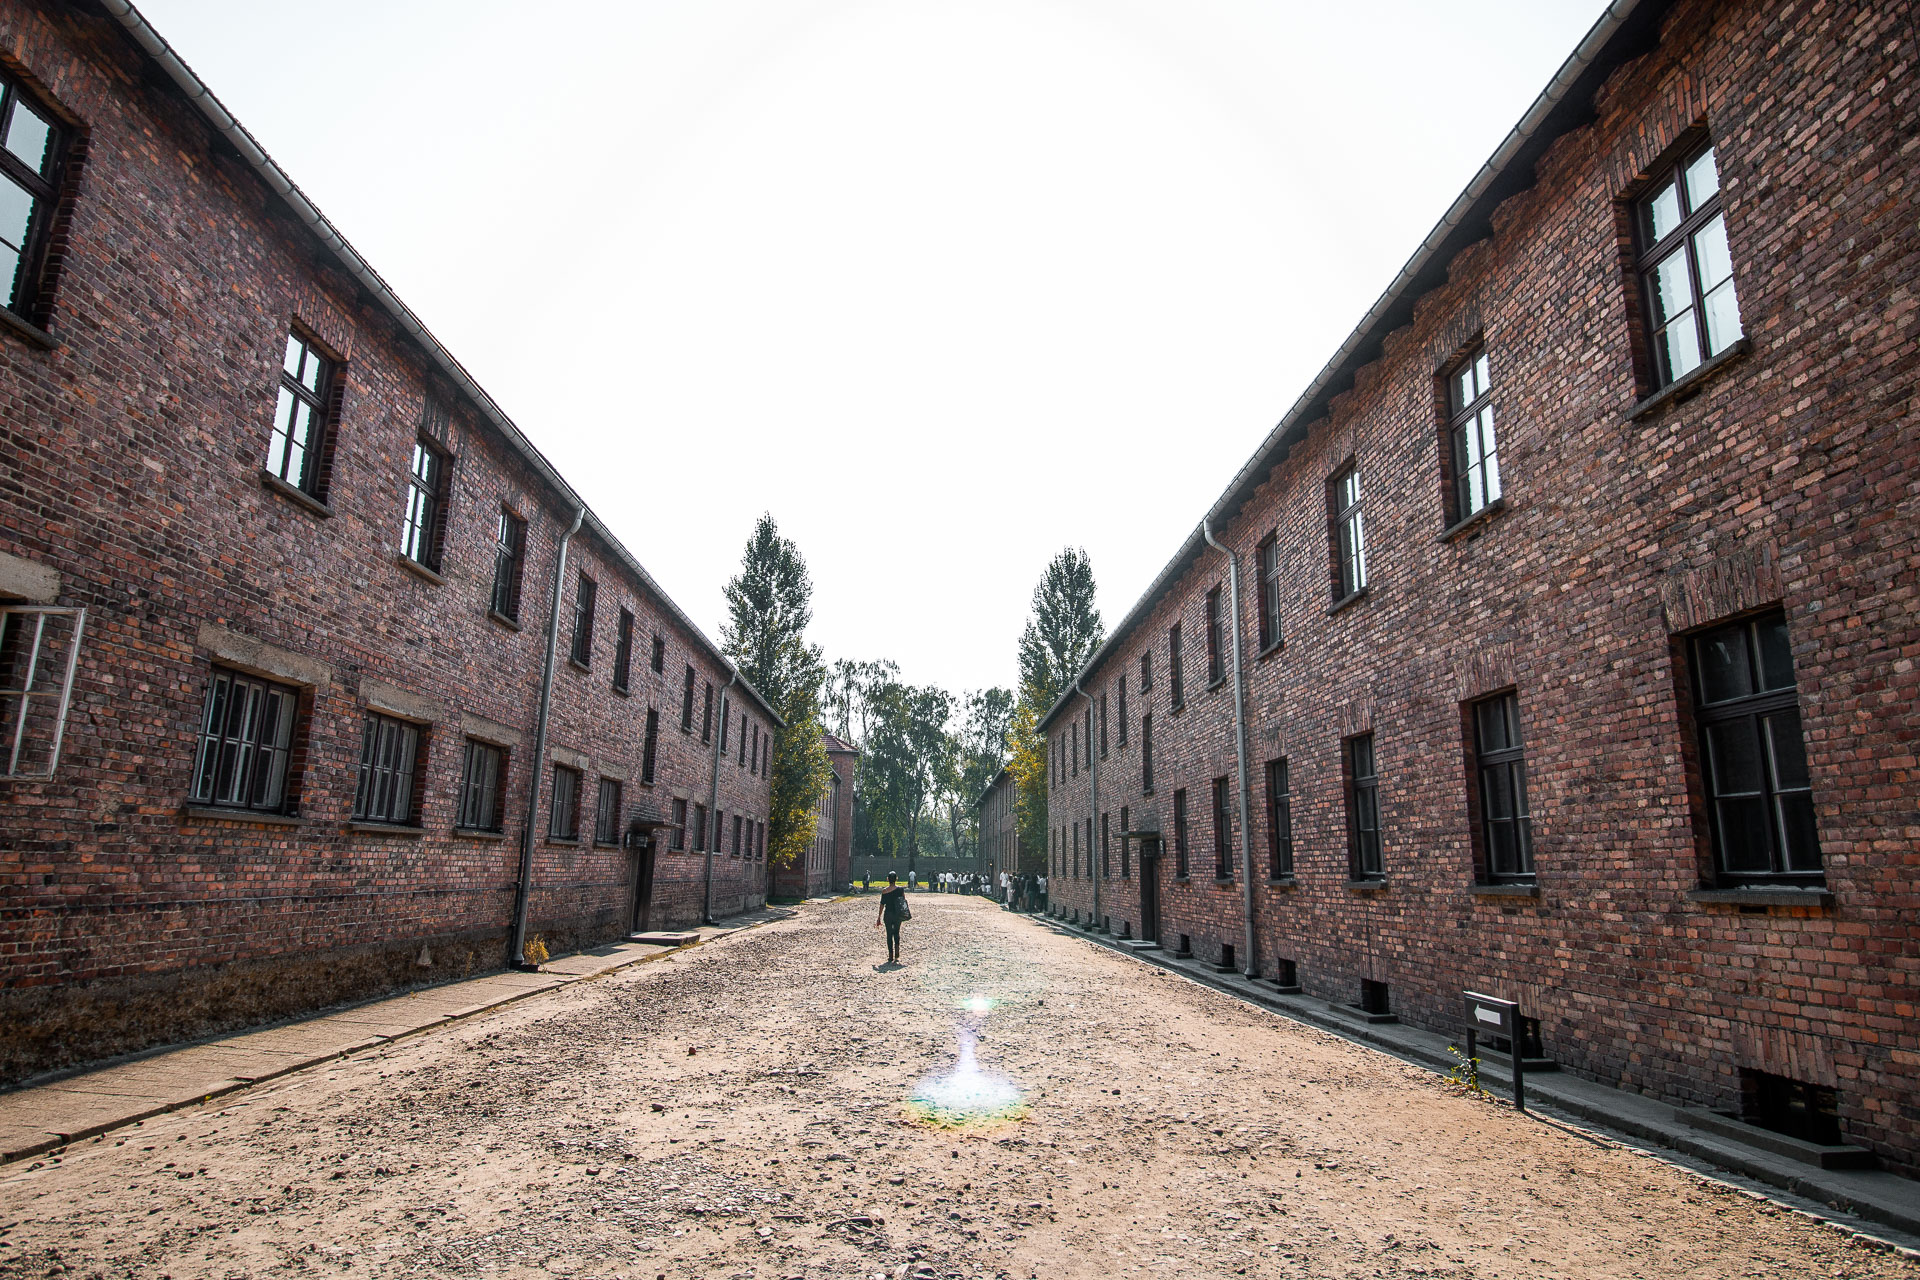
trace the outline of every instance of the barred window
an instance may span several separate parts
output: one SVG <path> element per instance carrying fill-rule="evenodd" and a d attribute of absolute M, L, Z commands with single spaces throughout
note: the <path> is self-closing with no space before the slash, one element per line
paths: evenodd
<path fill-rule="evenodd" d="M 490 606 L 492 612 L 511 621 L 518 621 L 523 570 L 526 522 L 502 508 L 497 524 L 494 574 Z"/>
<path fill-rule="evenodd" d="M 1345 744 L 1347 795 L 1351 878 L 1355 881 L 1384 879 L 1384 870 L 1378 810 L 1376 769 L 1373 735 L 1369 733 L 1349 739 Z"/>
<path fill-rule="evenodd" d="M 196 804 L 278 813 L 289 810 L 288 779 L 294 721 L 299 697 L 298 690 L 215 667 L 209 687 L 191 796 Z"/>
<path fill-rule="evenodd" d="M 634 622 L 634 617 L 630 610 L 622 607 L 619 613 L 612 685 L 615 690 L 625 693 L 629 690 Z"/>
<path fill-rule="evenodd" d="M 1294 871 L 1290 781 L 1287 760 L 1283 758 L 1267 762 L 1265 769 L 1268 815 L 1269 857 L 1269 875 L 1276 879 L 1292 875 Z"/>
<path fill-rule="evenodd" d="M 1744 335 L 1736 293 L 1714 148 L 1708 144 L 1658 175 L 1651 191 L 1638 202 L 1636 218 L 1640 250 L 1639 264 L 1657 387 L 1668 385 L 1732 346 Z"/>
<path fill-rule="evenodd" d="M 578 578 L 574 616 L 574 623 L 570 656 L 571 661 L 584 667 L 590 665 L 597 596 L 597 582 L 582 572 Z"/>
<path fill-rule="evenodd" d="M 693 830 L 693 850 L 698 851 L 704 851 L 706 847 L 707 810 L 704 805 L 695 803 L 694 807 Z"/>
<path fill-rule="evenodd" d="M 371 712 L 366 717 L 353 817 L 360 821 L 401 824 L 414 822 L 415 778 L 421 735 L 417 725 Z"/>
<path fill-rule="evenodd" d="M 675 850 L 685 850 L 687 843 L 687 832 L 688 808 L 687 801 L 683 799 L 673 799 L 671 807 L 673 831 L 670 847 Z"/>
<path fill-rule="evenodd" d="M 1184 689 L 1181 626 L 1176 622 L 1170 627 L 1168 639 L 1168 663 L 1170 687 L 1170 706 L 1176 711 L 1184 706 Z"/>
<path fill-rule="evenodd" d="M 468 738 L 464 749 L 461 790 L 457 825 L 464 829 L 497 833 L 503 829 L 504 806 L 502 802 L 506 773 L 506 752 L 500 746 Z"/>
<path fill-rule="evenodd" d="M 1185 789 L 1176 789 L 1173 795 L 1175 869 L 1176 877 L 1187 878 L 1189 871 L 1187 804 L 1187 794 Z"/>
<path fill-rule="evenodd" d="M 441 565 L 447 461 L 442 453 L 428 440 L 416 440 L 409 478 L 406 506 L 403 515 L 401 553 L 418 564 L 438 572 Z"/>
<path fill-rule="evenodd" d="M 1226 657 L 1222 626 L 1221 588 L 1217 586 L 1206 594 L 1204 603 L 1208 669 L 1208 681 L 1210 687 L 1224 682 L 1226 675 L 1225 663 Z"/>
<path fill-rule="evenodd" d="M 732 816 L 732 830 L 730 856 L 737 857 L 742 854 L 743 816 L 736 814 Z"/>
<path fill-rule="evenodd" d="M 1467 358 L 1448 379 L 1449 412 L 1454 492 L 1454 519 L 1463 520 L 1501 498 L 1503 492 L 1495 432 L 1489 357 L 1483 347 Z"/>
<path fill-rule="evenodd" d="M 683 732 L 691 732 L 693 723 L 696 674 L 694 666 L 686 665 L 684 677 L 682 713 L 680 726 Z"/>
<path fill-rule="evenodd" d="M 655 709 L 650 707 L 647 713 L 642 764 L 641 777 L 642 783 L 653 784 L 655 775 L 659 722 L 659 712 Z"/>
<path fill-rule="evenodd" d="M 1117 696 L 1117 732 L 1119 747 L 1124 748 L 1129 744 L 1129 727 L 1127 701 L 1127 676 L 1123 674 L 1118 677 Z"/>
<path fill-rule="evenodd" d="M 1263 652 L 1278 644 L 1282 639 L 1280 611 L 1280 558 L 1276 535 L 1270 534 L 1257 546 L 1259 618 L 1259 643 Z"/>
<path fill-rule="evenodd" d="M 701 742 L 706 743 L 711 741 L 713 717 L 713 687 L 711 682 L 705 682 L 704 687 L 701 732 Z"/>
<path fill-rule="evenodd" d="M 1149 649 L 1142 652 L 1140 659 L 1140 690 L 1143 694 L 1150 693 L 1152 689 L 1152 673 L 1151 650 Z"/>
<path fill-rule="evenodd" d="M 548 835 L 550 839 L 570 841 L 577 840 L 581 774 L 576 769 L 556 764 L 553 768 L 552 791 Z"/>
<path fill-rule="evenodd" d="M 266 462 L 268 473 L 316 498 L 323 498 L 319 465 L 326 426 L 326 412 L 334 378 L 334 364 L 296 331 L 288 334 Z"/>
<path fill-rule="evenodd" d="M 1489 881 L 1527 880 L 1534 875 L 1529 806 L 1516 694 L 1506 693 L 1473 704 L 1482 852 Z"/>
<path fill-rule="evenodd" d="M 1154 790 L 1152 731 L 1152 713 L 1142 714 L 1141 723 L 1141 752 L 1142 792 L 1150 795 Z"/>
<path fill-rule="evenodd" d="M 5 287 L 4 306 L 18 315 L 32 319 L 43 307 L 45 252 L 57 205 L 65 147 L 64 132 L 40 106 L 26 99 L 12 79 L 0 75 L 0 284 Z"/>
<path fill-rule="evenodd" d="M 656 675 L 664 672 L 665 645 L 663 638 L 656 634 L 652 636 L 651 669 Z"/>
<path fill-rule="evenodd" d="M 622 783 L 617 779 L 602 777 L 599 782 L 596 813 L 595 840 L 601 844 L 618 844 L 620 840 L 622 812 Z"/>
<path fill-rule="evenodd" d="M 1213 780 L 1211 785 L 1214 829 L 1215 877 L 1219 879 L 1232 879 L 1234 874 L 1231 845 L 1231 825 L 1229 779 L 1223 776 Z"/>

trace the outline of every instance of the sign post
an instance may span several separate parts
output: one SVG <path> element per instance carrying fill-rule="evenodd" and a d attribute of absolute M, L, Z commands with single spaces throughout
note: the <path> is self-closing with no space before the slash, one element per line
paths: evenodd
<path fill-rule="evenodd" d="M 1477 1032 L 1484 1030 L 1508 1038 L 1511 1052 L 1513 1094 L 1516 1111 L 1525 1112 L 1523 1052 L 1520 1037 L 1516 1002 L 1468 991 L 1463 993 L 1466 1005 L 1468 1053 L 1470 1059 L 1476 1056 Z"/>

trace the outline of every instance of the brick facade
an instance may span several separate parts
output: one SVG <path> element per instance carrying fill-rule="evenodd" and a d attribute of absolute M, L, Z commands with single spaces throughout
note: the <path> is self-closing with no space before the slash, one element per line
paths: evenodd
<path fill-rule="evenodd" d="M 629 848 L 634 820 L 672 820 L 675 800 L 709 806 L 717 754 L 723 850 L 713 861 L 711 911 L 724 915 L 762 903 L 766 876 L 752 833 L 769 812 L 764 750 L 778 722 L 718 653 L 590 511 L 567 551 L 546 760 L 532 758 L 557 549 L 580 507 L 574 494 L 430 337 L 348 271 L 350 250 L 328 248 L 108 14 L 88 4 L 0 2 L 0 70 L 67 127 L 73 143 L 49 286 L 34 314 L 0 329 L 0 435 L 8 461 L 0 505 L 0 598 L 85 608 L 85 628 L 60 764 L 51 779 L 0 779 L 0 1079 L 505 963 L 531 780 L 541 785 L 529 928 L 556 952 L 703 915 L 707 860 L 666 830 L 652 849 Z M 264 677 L 298 691 L 288 802 L 281 813 L 255 814 L 190 805 L 199 733 L 216 668 Z M 267 479 L 262 466 L 290 327 L 341 362 L 319 498 Z M 420 735 L 413 822 L 397 826 L 352 822 L 365 726 L 372 712 L 410 723 Z M 399 537 L 414 447 L 427 431 L 450 461 L 441 557 L 433 570 L 401 556 Z M 454 831 L 468 740 L 506 749 L 498 832 Z M 491 615 L 496 530 L 503 507 L 526 522 L 518 621 Z M 547 838 L 555 764 L 580 770 L 578 838 Z M 569 661 L 580 574 L 598 583 L 586 662 Z M 686 669 L 717 699 L 714 724 L 680 729 Z M 621 787 L 613 842 L 595 840 L 601 780 Z M 621 611 L 633 618 L 628 688 L 612 687 Z M 660 716 L 652 782 L 643 777 L 648 710 Z M 644 862 L 651 900 L 636 901 Z"/>
<path fill-rule="evenodd" d="M 1102 823 L 1158 833 L 1159 937 L 1272 978 L 1291 960 L 1307 994 L 1354 1003 L 1363 981 L 1386 984 L 1394 1012 L 1417 1025 L 1458 1032 L 1462 988 L 1510 997 L 1539 1022 L 1544 1052 L 1575 1072 L 1685 1104 L 1741 1111 L 1744 1071 L 1835 1089 L 1843 1134 L 1909 1171 L 1920 1162 L 1920 832 L 1915 813 L 1920 701 L 1920 439 L 1911 422 L 1920 249 L 1910 214 L 1917 144 L 1912 5 L 1644 2 L 1522 156 L 1477 186 L 1209 515 L 1211 533 L 1239 560 L 1239 613 L 1233 614 L 1226 557 L 1196 532 L 1082 675 L 1096 700 L 1130 680 L 1128 741 L 1090 745 L 1099 712 L 1071 695 L 1049 714 L 1052 901 L 1063 916 L 1141 930 L 1141 840 L 1112 850 L 1096 913 L 1090 868 Z M 1785 617 L 1812 789 L 1824 883 L 1745 890 L 1716 869 L 1699 755 L 1688 637 L 1705 626 L 1778 609 Z M 1640 324 L 1629 201 L 1694 142 L 1714 143 L 1745 342 L 1661 399 Z M 1478 819 L 1470 704 L 1508 689 L 1517 694 L 1537 862 L 1534 878 L 1492 884 Z M 1444 377 L 1480 341 L 1490 357 L 1505 500 L 1461 528 L 1448 500 Z M 1244 649 L 1250 831 L 1240 832 L 1233 679 L 1208 680 L 1205 599 L 1217 587 Z M 1350 848 L 1348 740 L 1373 735 L 1384 878 L 1356 884 Z M 1331 482 L 1357 463 L 1372 562 L 1365 594 L 1337 601 Z M 1273 877 L 1263 767 L 1276 759 L 1289 766 L 1293 868 Z M 1260 543 L 1273 536 L 1281 575 L 1279 643 L 1259 644 Z M 1216 878 L 1213 782 L 1227 778 L 1229 874 Z M 1174 792 L 1186 794 L 1189 876 L 1174 878 Z M 1184 707 L 1169 699 L 1169 628 L 1184 638 Z M 1245 952 L 1244 863 L 1251 846 L 1255 953 Z M 1142 714 L 1152 715 L 1153 789 L 1143 787 Z"/>
<path fill-rule="evenodd" d="M 1041 874 L 1045 873 L 1045 858 L 1034 851 L 1023 848 L 1020 838 L 1016 802 L 1017 785 L 1009 771 L 1002 768 L 979 800 L 977 808 L 980 846 L 990 874 L 997 875 L 1002 872 Z"/>
<path fill-rule="evenodd" d="M 804 857 L 792 866 L 779 866 L 775 872 L 775 893 L 790 897 L 817 897 L 848 886 L 851 871 L 852 817 L 854 774 L 859 755 L 858 750 L 831 733 L 821 734 L 832 770 L 832 780 L 817 806 L 815 836 Z"/>

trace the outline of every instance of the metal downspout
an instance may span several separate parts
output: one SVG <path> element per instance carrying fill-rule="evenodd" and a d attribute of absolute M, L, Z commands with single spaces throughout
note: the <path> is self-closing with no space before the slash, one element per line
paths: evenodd
<path fill-rule="evenodd" d="M 720 838 L 717 804 L 717 790 L 721 751 L 720 746 L 730 714 L 726 694 L 738 680 L 738 670 L 729 666 L 729 682 L 721 689 L 718 707 L 721 731 L 713 735 L 714 751 L 711 770 L 709 803 L 707 809 L 709 830 L 707 841 L 703 911 L 703 924 L 715 924 L 712 913 L 712 888 L 714 852 Z"/>
<path fill-rule="evenodd" d="M 1249 978 L 1257 976 L 1258 970 L 1255 949 L 1255 904 L 1253 854 L 1251 844 L 1249 772 L 1237 565 L 1237 556 L 1213 537 L 1209 518 L 1203 518 L 1201 529 L 1207 543 L 1228 557 L 1231 619 L 1231 655 L 1233 675 L 1238 785 L 1238 810 L 1241 833 L 1245 932 L 1245 959 L 1243 971 Z"/>
<path fill-rule="evenodd" d="M 1099 817 L 1097 755 L 1094 750 L 1092 720 L 1093 698 L 1082 688 L 1080 680 L 1076 678 L 1074 688 L 1087 702 L 1089 713 L 1087 744 L 1090 779 L 1090 833 Z M 1100 905 L 1100 883 L 1105 870 L 1105 860 L 1092 860 L 1093 842 L 1090 836 L 1089 845 L 1089 859 L 1093 864 L 1091 875 L 1093 890 L 1092 919 L 1089 926 L 1097 929 L 1101 920 Z"/>
<path fill-rule="evenodd" d="M 525 962 L 525 950 L 533 866 L 533 848 L 540 804 L 540 790 L 544 767 L 552 688 L 556 662 L 558 620 L 562 600 L 569 543 L 583 523 L 587 510 L 578 507 L 572 523 L 559 541 L 547 630 L 545 657 L 530 779 L 527 812 L 522 834 L 520 862 L 509 963 L 514 968 L 538 968 Z"/>

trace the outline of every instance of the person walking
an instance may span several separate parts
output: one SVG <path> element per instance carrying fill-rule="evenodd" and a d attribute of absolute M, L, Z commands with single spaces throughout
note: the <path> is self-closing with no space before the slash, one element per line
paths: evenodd
<path fill-rule="evenodd" d="M 911 918 L 904 887 L 898 885 L 896 874 L 889 872 L 888 877 L 888 886 L 881 894 L 875 927 L 885 926 L 888 949 L 888 963 L 898 963 L 901 949 L 900 932 L 902 923 Z"/>

